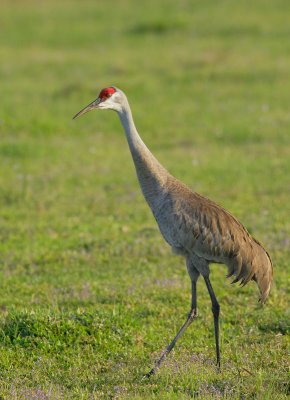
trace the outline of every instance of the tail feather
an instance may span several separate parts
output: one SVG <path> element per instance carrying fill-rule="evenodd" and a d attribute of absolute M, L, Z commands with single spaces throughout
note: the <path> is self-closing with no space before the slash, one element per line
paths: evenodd
<path fill-rule="evenodd" d="M 253 277 L 254 275 L 254 270 L 250 270 L 250 271 L 246 277 L 241 280 L 240 286 L 244 287 Z"/>
<path fill-rule="evenodd" d="M 227 277 L 234 275 L 235 279 L 231 283 L 235 283 L 239 281 L 241 286 L 245 286 L 250 280 L 254 280 L 257 284 L 260 292 L 260 302 L 264 303 L 268 296 L 272 285 L 273 271 L 272 262 L 270 256 L 260 243 L 253 239 L 252 245 L 246 249 L 241 248 L 239 253 L 228 266 L 229 270 Z"/>
<path fill-rule="evenodd" d="M 272 271 L 272 267 L 270 263 L 266 264 L 264 264 L 263 267 L 258 270 L 253 277 L 253 280 L 255 280 L 259 288 L 260 292 L 260 297 L 259 301 L 263 303 L 265 302 L 270 292 L 271 288 L 273 272 Z"/>
<path fill-rule="evenodd" d="M 255 260 L 255 273 L 252 279 L 256 282 L 259 288 L 260 292 L 260 302 L 263 303 L 265 302 L 270 292 L 272 284 L 273 276 L 273 270 L 272 261 L 268 252 L 264 249 L 260 243 L 255 240 L 260 248 L 260 252 L 259 256 Z"/>

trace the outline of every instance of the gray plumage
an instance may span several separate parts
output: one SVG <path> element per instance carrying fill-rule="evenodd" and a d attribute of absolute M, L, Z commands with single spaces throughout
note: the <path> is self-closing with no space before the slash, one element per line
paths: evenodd
<path fill-rule="evenodd" d="M 196 298 L 196 282 L 200 274 L 204 277 L 212 301 L 215 327 L 217 362 L 220 366 L 219 335 L 218 321 L 219 315 L 219 305 L 214 294 L 209 278 L 209 264 L 213 262 L 226 264 L 228 268 L 228 277 L 235 276 L 234 282 L 240 281 L 243 286 L 251 280 L 256 281 L 260 291 L 260 301 L 264 303 L 270 291 L 273 273 L 272 263 L 269 255 L 260 243 L 250 235 L 246 228 L 230 213 L 209 199 L 194 192 L 181 182 L 175 178 L 162 166 L 145 145 L 137 132 L 126 96 L 122 91 L 114 87 L 110 87 L 102 90 L 98 98 L 78 113 L 75 118 L 94 108 L 116 110 L 124 128 L 142 192 L 158 224 L 161 233 L 174 252 L 185 257 L 187 267 L 192 283 L 192 299 L 191 310 L 187 320 L 162 356 L 147 376 L 153 374 L 166 356 L 171 350 L 180 336 L 197 315 Z"/>

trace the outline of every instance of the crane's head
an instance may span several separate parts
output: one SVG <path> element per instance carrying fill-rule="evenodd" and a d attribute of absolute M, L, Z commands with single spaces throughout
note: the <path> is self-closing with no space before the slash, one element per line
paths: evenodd
<path fill-rule="evenodd" d="M 107 87 L 101 90 L 98 97 L 92 102 L 76 114 L 73 118 L 74 119 L 94 109 L 110 109 L 119 112 L 122 108 L 123 99 L 124 95 L 122 91 L 112 85 L 111 87 Z"/>

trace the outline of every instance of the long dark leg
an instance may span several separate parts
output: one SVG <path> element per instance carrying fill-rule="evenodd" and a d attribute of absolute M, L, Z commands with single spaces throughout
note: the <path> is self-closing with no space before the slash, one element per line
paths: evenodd
<path fill-rule="evenodd" d="M 211 299 L 212 305 L 212 310 L 214 318 L 214 327 L 215 335 L 216 351 L 217 365 L 219 371 L 220 369 L 220 356 L 219 335 L 219 318 L 220 306 L 218 302 L 214 292 L 210 281 L 209 276 L 205 276 L 204 279 Z"/>
<path fill-rule="evenodd" d="M 191 310 L 189 314 L 188 315 L 187 319 L 178 332 L 172 341 L 167 348 L 163 353 L 159 359 L 155 364 L 155 366 L 144 376 L 148 378 L 155 373 L 162 363 L 173 348 L 180 337 L 197 316 L 197 312 L 196 291 L 196 280 L 192 282 L 192 295 Z"/>

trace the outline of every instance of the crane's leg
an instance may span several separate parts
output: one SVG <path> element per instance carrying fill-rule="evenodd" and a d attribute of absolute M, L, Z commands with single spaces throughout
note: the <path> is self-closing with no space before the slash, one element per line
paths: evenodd
<path fill-rule="evenodd" d="M 196 270 L 196 272 L 194 275 L 194 279 L 192 278 L 192 274 L 190 274 L 192 281 L 192 294 L 191 309 L 189 314 L 188 315 L 187 319 L 178 332 L 172 341 L 169 345 L 155 364 L 155 366 L 144 376 L 148 378 L 155 373 L 167 356 L 173 348 L 180 337 L 197 316 L 198 315 L 197 311 L 196 290 L 196 284 L 199 274 Z"/>
<path fill-rule="evenodd" d="M 220 306 L 218 302 L 212 287 L 209 277 L 209 275 L 205 276 L 204 275 L 205 282 L 211 299 L 212 305 L 212 310 L 214 318 L 214 323 L 215 339 L 216 349 L 217 367 L 219 371 L 220 369 L 220 356 L 219 335 L 219 318 Z"/>

